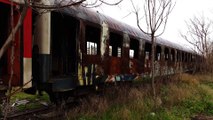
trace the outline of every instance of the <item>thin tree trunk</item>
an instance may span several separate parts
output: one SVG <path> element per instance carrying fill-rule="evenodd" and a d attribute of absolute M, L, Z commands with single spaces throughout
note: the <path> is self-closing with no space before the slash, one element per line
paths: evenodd
<path fill-rule="evenodd" d="M 23 22 L 24 18 L 26 15 L 27 10 L 28 6 L 27 8 L 27 3 L 26 3 L 21 14 L 17 24 L 14 29 L 13 27 L 12 30 L 9 36 L 2 47 L 0 51 L 0 59 L 1 59 L 3 55 L 11 45 L 13 40 L 13 37 L 18 30 L 21 26 Z M 11 91 L 11 90 L 12 75 L 13 75 L 12 73 L 11 76 L 9 80 L 9 85 L 8 92 L 9 96 L 8 94 L 6 101 L 6 105 L 4 109 L 5 113 L 4 111 L 4 120 L 8 119 L 7 118 L 7 117 L 9 111 L 10 105 L 10 99 L 11 95 L 10 97 Z"/>
<path fill-rule="evenodd" d="M 3 55 L 11 45 L 13 38 L 13 34 L 14 36 L 23 23 L 23 21 L 26 15 L 27 9 L 28 8 L 26 3 L 23 9 L 17 24 L 16 24 L 15 28 L 11 28 L 14 30 L 11 30 L 11 32 L 8 37 L 4 44 L 0 50 L 0 59 L 1 59 Z"/>
<path fill-rule="evenodd" d="M 152 87 L 153 96 L 155 103 L 156 101 L 156 96 L 155 81 L 155 77 L 154 74 L 155 76 L 154 69 L 155 67 L 154 62 L 155 54 L 154 56 L 155 50 L 155 41 L 154 40 L 155 38 L 153 33 L 151 36 L 152 49 L 151 52 L 152 50 L 151 55 L 151 73 Z"/>

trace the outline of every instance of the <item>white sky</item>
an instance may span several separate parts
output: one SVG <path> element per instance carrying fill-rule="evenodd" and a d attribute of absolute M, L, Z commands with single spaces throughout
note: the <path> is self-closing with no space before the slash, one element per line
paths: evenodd
<path fill-rule="evenodd" d="M 213 0 L 174 0 L 172 1 L 177 3 L 176 4 L 172 12 L 169 17 L 165 32 L 164 33 L 161 37 L 168 40 L 184 45 L 188 44 L 184 39 L 180 37 L 180 33 L 182 30 L 182 32 L 186 31 L 186 28 L 185 21 L 189 20 L 191 18 L 196 15 L 200 17 L 202 15 L 211 19 L 213 19 Z M 120 5 L 116 6 L 108 6 L 104 5 L 98 8 L 97 8 L 99 12 L 114 18 L 120 21 L 124 22 L 133 26 L 137 27 L 136 24 L 135 15 L 133 14 L 127 15 L 133 11 L 130 1 L 131 0 L 123 0 L 123 1 Z M 135 2 L 138 0 L 132 0 Z M 144 6 L 140 4 L 138 4 L 141 6 Z"/>

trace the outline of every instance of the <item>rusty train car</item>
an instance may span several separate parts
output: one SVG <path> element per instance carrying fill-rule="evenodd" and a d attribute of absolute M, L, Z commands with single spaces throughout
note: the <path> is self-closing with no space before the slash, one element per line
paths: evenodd
<path fill-rule="evenodd" d="M 97 86 L 100 84 L 108 82 L 129 81 L 133 80 L 138 76 L 149 76 L 151 69 L 151 44 L 150 37 L 144 34 L 139 30 L 126 24 L 120 22 L 112 18 L 82 7 L 69 7 L 45 13 L 40 15 L 33 11 L 30 7 L 21 28 L 15 35 L 15 55 L 14 70 L 12 84 L 14 86 L 24 86 L 26 88 L 35 87 L 40 90 L 44 90 L 50 95 L 51 99 L 56 99 L 56 95 L 79 88 L 83 89 L 89 86 Z M 193 65 L 198 56 L 190 50 L 184 47 L 161 38 L 157 39 L 155 54 L 155 76 L 173 74 L 179 72 L 185 72 L 193 69 Z M 10 30 L 10 3 L 6 0 L 0 0 L 0 45 L 2 46 Z M 0 61 L 1 75 L 1 85 L 7 85 L 10 74 L 10 48 Z M 14 10 L 15 23 L 19 17 L 18 11 Z M 32 82 L 26 85 L 24 84 L 32 79 Z M 45 4 L 50 4 L 46 2 Z"/>

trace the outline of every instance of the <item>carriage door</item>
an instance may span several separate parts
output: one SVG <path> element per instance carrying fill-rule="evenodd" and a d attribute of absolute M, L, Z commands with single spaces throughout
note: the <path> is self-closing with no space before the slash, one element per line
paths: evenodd
<path fill-rule="evenodd" d="M 52 76 L 55 77 L 67 78 L 68 77 L 74 77 L 77 71 L 76 62 L 77 62 L 76 57 L 77 53 L 76 46 L 76 37 L 78 22 L 77 20 L 71 17 L 66 15 L 62 15 L 61 13 L 52 12 L 51 26 L 52 42 L 52 48 L 51 52 L 52 56 Z"/>

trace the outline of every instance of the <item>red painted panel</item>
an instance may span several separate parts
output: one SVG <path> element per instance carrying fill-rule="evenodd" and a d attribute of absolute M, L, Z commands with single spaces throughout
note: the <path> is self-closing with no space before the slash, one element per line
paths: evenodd
<path fill-rule="evenodd" d="M 8 0 L 0 0 L 0 2 L 8 4 L 12 3 Z"/>
<path fill-rule="evenodd" d="M 24 18 L 24 22 L 23 24 L 24 30 L 23 34 L 25 35 L 23 35 L 24 41 L 24 46 L 23 44 L 24 48 L 24 57 L 29 58 L 33 57 L 32 56 L 32 9 L 28 9 L 26 15 L 25 20 Z"/>
<path fill-rule="evenodd" d="M 15 35 L 15 39 L 13 44 L 14 50 L 14 59 L 13 66 L 12 66 L 11 59 L 11 55 L 12 47 L 9 48 L 7 52 L 7 58 L 8 64 L 7 68 L 8 72 L 7 70 L 8 75 L 6 75 L 7 77 L 5 78 L 6 82 L 5 80 L 6 84 L 9 80 L 12 73 L 11 70 L 11 66 L 13 67 L 13 76 L 12 85 L 15 86 L 21 85 L 19 84 L 21 83 L 20 80 L 21 76 L 19 75 L 21 74 L 20 69 L 21 68 L 20 65 L 21 61 L 20 60 L 20 35 L 21 31 L 19 30 L 18 30 Z M 14 11 L 14 27 L 17 23 L 19 18 L 19 13 L 16 11 Z"/>
<path fill-rule="evenodd" d="M 23 31 L 22 33 L 20 28 L 15 35 L 15 40 L 13 46 L 14 44 L 14 56 L 13 71 L 13 75 L 12 84 L 13 86 L 17 86 L 21 85 L 21 61 L 24 59 L 22 58 L 20 53 L 23 52 L 23 56 L 29 58 L 33 57 L 32 56 L 32 52 L 31 48 L 32 44 L 32 10 L 30 9 L 28 9 L 26 16 L 23 23 Z M 11 65 L 12 67 L 11 60 L 11 46 L 7 51 L 7 65 L 5 69 L 6 70 L 4 75 L 3 78 L 4 83 L 7 84 L 9 80 L 12 73 L 11 70 Z M 14 11 L 14 26 L 16 25 L 19 19 L 20 15 L 20 13 L 16 11 Z M 10 1 L 6 0 L 0 0 L 0 3 L 6 4 L 10 4 Z M 21 41 L 22 41 L 21 38 L 23 38 L 23 51 L 21 51 L 21 46 L 22 48 Z M 20 34 L 23 33 L 23 35 Z M 9 25 L 8 27 L 10 27 Z M 21 37 L 22 36 L 24 37 Z"/>

